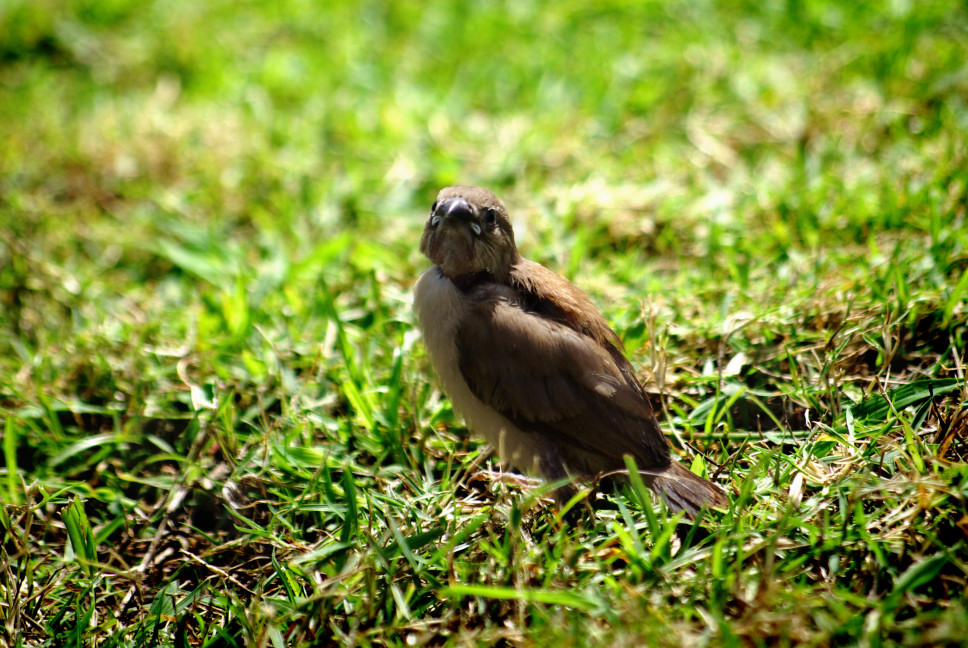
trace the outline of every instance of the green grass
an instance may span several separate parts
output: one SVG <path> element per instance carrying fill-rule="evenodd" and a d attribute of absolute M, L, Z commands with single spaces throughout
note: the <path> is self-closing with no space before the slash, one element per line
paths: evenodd
<path fill-rule="evenodd" d="M 963 3 L 703 2 L 652 3 L 172 2 L 13 0 L 0 6 L 0 495 L 0 646 L 618 645 L 962 645 L 968 630 L 968 417 L 965 367 L 968 338 L 968 11 Z M 438 390 L 410 312 L 409 288 L 427 263 L 416 250 L 424 218 L 438 188 L 458 182 L 488 186 L 508 203 L 522 251 L 586 288 L 624 340 L 681 458 L 729 490 L 732 507 L 692 523 L 671 516 L 640 487 L 601 495 L 595 516 L 572 524 L 530 484 L 504 476 Z"/>

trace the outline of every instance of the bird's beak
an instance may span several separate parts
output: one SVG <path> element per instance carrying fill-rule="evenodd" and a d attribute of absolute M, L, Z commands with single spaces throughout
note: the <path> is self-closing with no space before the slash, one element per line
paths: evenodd
<path fill-rule="evenodd" d="M 436 226 L 441 223 L 445 226 L 467 233 L 468 228 L 476 234 L 480 234 L 480 227 L 476 221 L 475 211 L 468 201 L 460 197 L 454 197 L 446 200 L 438 204 L 432 219 L 432 225 Z"/>
<path fill-rule="evenodd" d="M 438 205 L 435 214 L 443 219 L 468 222 L 474 219 L 474 211 L 470 204 L 464 198 L 456 197 L 444 201 Z"/>
<path fill-rule="evenodd" d="M 467 200 L 460 197 L 456 197 L 443 201 L 438 207 L 437 212 L 449 217 L 468 219 L 473 217 L 473 210 Z"/>

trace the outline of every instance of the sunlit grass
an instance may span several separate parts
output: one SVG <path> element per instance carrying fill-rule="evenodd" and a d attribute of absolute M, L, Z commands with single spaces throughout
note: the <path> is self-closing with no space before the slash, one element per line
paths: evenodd
<path fill-rule="evenodd" d="M 536 3 L 140 3 L 116 2 L 12 2 L 0 10 L 0 411 L 2 415 L 0 642 L 15 646 L 448 645 L 957 645 L 965 640 L 968 508 L 965 388 L 968 147 L 968 16 L 958 3 Z M 593 515 L 560 512 L 533 484 L 501 471 L 440 394 L 410 315 L 409 288 L 427 263 L 416 250 L 423 219 L 439 187 L 456 182 L 487 185 L 508 203 L 521 250 L 584 287 L 613 323 L 650 390 L 676 454 L 730 491 L 731 507 L 692 523 L 671 516 L 640 487 L 595 496 Z"/>

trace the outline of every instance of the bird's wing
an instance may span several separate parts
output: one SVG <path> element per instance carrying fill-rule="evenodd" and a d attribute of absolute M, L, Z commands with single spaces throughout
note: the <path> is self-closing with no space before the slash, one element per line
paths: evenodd
<path fill-rule="evenodd" d="M 650 465 L 663 465 L 668 462 L 668 447 L 655 420 L 650 404 L 634 380 L 623 356 L 562 323 L 524 310 L 502 295 L 476 295 L 458 327 L 456 341 L 460 371 L 473 393 L 524 430 L 540 432 L 591 453 L 618 458 L 627 453 Z"/>

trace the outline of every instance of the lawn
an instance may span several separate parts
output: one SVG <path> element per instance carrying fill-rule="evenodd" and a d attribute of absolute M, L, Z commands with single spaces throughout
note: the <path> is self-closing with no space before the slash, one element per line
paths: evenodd
<path fill-rule="evenodd" d="M 968 626 L 968 8 L 962 1 L 846 3 L 828 1 L 514 2 L 9 0 L 0 5 L 0 497 L 0 646 L 607 646 L 964 645 Z M 564 516 L 544 488 L 505 471 L 442 396 L 411 315 L 410 287 L 428 264 L 416 247 L 436 191 L 450 184 L 484 185 L 505 199 L 523 254 L 566 276 L 588 292 L 622 338 L 678 458 L 726 489 L 732 506 L 691 521 L 672 515 L 641 486 L 588 493 L 595 512 Z"/>

